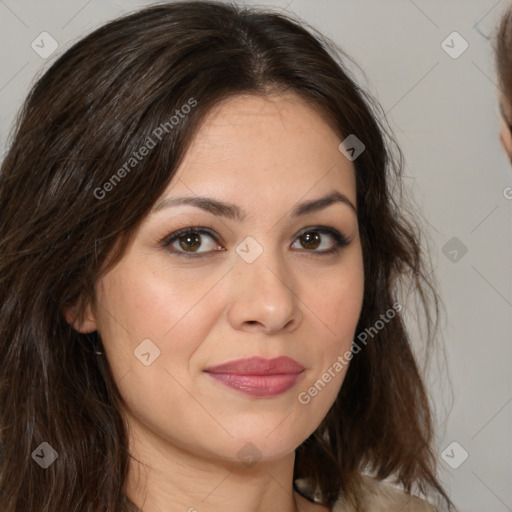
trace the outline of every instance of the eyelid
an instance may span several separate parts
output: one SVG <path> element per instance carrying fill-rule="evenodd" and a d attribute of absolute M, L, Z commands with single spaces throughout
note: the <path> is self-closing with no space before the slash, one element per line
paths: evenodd
<path fill-rule="evenodd" d="M 347 244 L 352 241 L 345 235 L 335 228 L 323 225 L 315 225 L 313 226 L 309 226 L 299 231 L 294 237 L 295 239 L 310 231 L 316 231 L 329 234 L 339 241 L 341 243 Z"/>
<path fill-rule="evenodd" d="M 209 235 L 217 241 L 220 237 L 215 231 L 209 228 L 201 226 L 190 226 L 174 231 L 163 238 L 162 243 L 168 243 L 172 241 L 180 236 L 189 232 L 196 232 Z"/>

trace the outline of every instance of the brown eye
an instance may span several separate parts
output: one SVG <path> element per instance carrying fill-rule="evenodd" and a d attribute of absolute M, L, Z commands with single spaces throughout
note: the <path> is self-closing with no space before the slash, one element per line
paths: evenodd
<path fill-rule="evenodd" d="M 178 239 L 180 247 L 188 252 L 189 249 L 193 251 L 200 247 L 201 243 L 201 237 L 198 233 L 189 234 L 183 235 Z"/>
<path fill-rule="evenodd" d="M 299 249 L 303 249 L 307 252 L 315 254 L 323 255 L 336 253 L 343 247 L 347 246 L 350 242 L 347 238 L 334 228 L 326 227 L 307 228 L 297 235 L 297 241 L 294 245 L 299 241 L 300 245 L 293 248 Z"/>
<path fill-rule="evenodd" d="M 302 246 L 307 249 L 315 249 L 320 245 L 321 239 L 320 235 L 316 232 L 307 232 L 300 237 L 301 243 Z"/>
<path fill-rule="evenodd" d="M 169 251 L 178 255 L 189 256 L 202 256 L 207 253 L 219 250 L 219 244 L 216 237 L 213 232 L 204 228 L 187 228 L 171 234 L 162 241 L 162 245 Z"/>

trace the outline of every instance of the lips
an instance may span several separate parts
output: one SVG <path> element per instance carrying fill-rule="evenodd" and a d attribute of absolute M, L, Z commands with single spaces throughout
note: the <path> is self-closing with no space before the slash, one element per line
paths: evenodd
<path fill-rule="evenodd" d="M 304 367 L 296 361 L 286 356 L 282 356 L 272 359 L 267 359 L 260 357 L 254 357 L 230 361 L 220 365 L 208 368 L 204 371 L 210 373 L 239 374 L 240 375 L 269 375 L 292 374 L 296 374 L 304 371 Z"/>
<path fill-rule="evenodd" d="M 303 377 L 304 368 L 300 363 L 286 356 L 281 356 L 270 360 L 259 357 L 254 357 L 232 361 L 204 370 L 215 380 L 226 386 L 248 395 L 261 398 L 277 396 L 292 388 Z"/>

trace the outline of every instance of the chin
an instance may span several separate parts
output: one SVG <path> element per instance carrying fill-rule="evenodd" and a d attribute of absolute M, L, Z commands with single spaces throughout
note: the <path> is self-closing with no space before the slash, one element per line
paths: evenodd
<path fill-rule="evenodd" d="M 253 436 L 245 432 L 243 435 L 237 436 L 232 432 L 233 437 L 214 447 L 210 446 L 206 447 L 210 452 L 216 454 L 217 458 L 223 460 L 231 462 L 240 463 L 249 468 L 253 467 L 262 462 L 272 462 L 290 456 L 295 450 L 307 437 L 298 436 L 296 432 L 291 435 L 287 438 L 282 435 L 274 435 L 268 431 L 263 432 L 254 432 Z"/>

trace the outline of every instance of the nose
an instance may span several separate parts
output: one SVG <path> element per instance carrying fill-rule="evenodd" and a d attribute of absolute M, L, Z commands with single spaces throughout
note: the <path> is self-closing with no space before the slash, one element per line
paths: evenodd
<path fill-rule="evenodd" d="M 231 299 L 228 311 L 228 320 L 234 329 L 272 334 L 283 331 L 290 332 L 294 330 L 300 325 L 303 315 L 301 308 L 302 303 L 296 293 L 296 284 L 291 273 L 279 256 L 272 257 L 269 251 L 264 251 L 255 261 L 249 263 L 240 258 L 235 263 L 235 267 L 231 273 Z"/>

